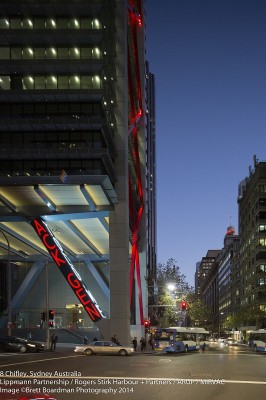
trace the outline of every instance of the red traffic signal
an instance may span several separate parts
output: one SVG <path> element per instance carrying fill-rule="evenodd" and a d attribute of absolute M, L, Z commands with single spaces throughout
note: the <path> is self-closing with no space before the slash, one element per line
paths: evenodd
<path fill-rule="evenodd" d="M 187 308 L 187 302 L 186 301 L 182 301 L 181 304 L 181 308 L 182 310 L 186 310 Z"/>
<path fill-rule="evenodd" d="M 50 309 L 49 312 L 49 320 L 53 320 L 54 318 L 54 310 Z"/>
<path fill-rule="evenodd" d="M 145 333 L 149 333 L 149 328 L 150 324 L 149 320 L 144 320 Z"/>

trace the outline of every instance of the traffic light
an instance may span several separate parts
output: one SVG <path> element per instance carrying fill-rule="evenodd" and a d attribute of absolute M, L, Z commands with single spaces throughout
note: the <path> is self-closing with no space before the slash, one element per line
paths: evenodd
<path fill-rule="evenodd" d="M 46 320 L 46 314 L 47 313 L 43 312 L 41 314 L 41 320 L 44 321 Z"/>
<path fill-rule="evenodd" d="M 145 333 L 148 333 L 149 331 L 149 326 L 150 324 L 148 320 L 144 320 Z"/>
<path fill-rule="evenodd" d="M 181 308 L 182 310 L 186 310 L 187 308 L 187 302 L 186 301 L 182 301 L 181 304 Z"/>
<path fill-rule="evenodd" d="M 51 309 L 49 311 L 49 326 L 52 327 L 54 326 L 54 311 L 55 310 Z"/>

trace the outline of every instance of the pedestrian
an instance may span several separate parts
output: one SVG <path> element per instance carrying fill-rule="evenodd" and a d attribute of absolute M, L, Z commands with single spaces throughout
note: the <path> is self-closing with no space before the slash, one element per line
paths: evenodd
<path fill-rule="evenodd" d="M 84 341 L 83 339 L 84 345 L 87 345 L 88 341 L 87 337 L 85 335 L 84 337 Z"/>
<path fill-rule="evenodd" d="M 206 347 L 206 343 L 204 342 L 202 346 L 202 352 L 205 352 Z"/>
<path fill-rule="evenodd" d="M 119 345 L 119 341 L 117 335 L 116 334 L 114 335 L 113 336 L 111 339 L 112 342 L 118 345 Z"/>
<path fill-rule="evenodd" d="M 141 351 L 145 351 L 146 349 L 146 341 L 144 337 L 143 336 L 140 340 L 141 347 Z"/>
<path fill-rule="evenodd" d="M 51 337 L 51 351 L 55 351 L 56 350 L 56 346 L 58 339 L 58 337 L 54 332 Z"/>
<path fill-rule="evenodd" d="M 150 346 L 153 351 L 154 349 L 154 339 L 151 337 L 149 341 Z"/>
<path fill-rule="evenodd" d="M 132 341 L 133 346 L 135 353 L 137 350 L 137 339 L 135 336 Z"/>

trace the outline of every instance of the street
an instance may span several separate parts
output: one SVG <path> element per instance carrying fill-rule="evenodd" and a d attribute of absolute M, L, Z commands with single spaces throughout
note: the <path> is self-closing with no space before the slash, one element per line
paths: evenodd
<path fill-rule="evenodd" d="M 57 347 L 56 352 L 19 354 L 15 353 L 0 353 L 0 375 L 1 389 L 0 396 L 1 400 L 19 399 L 22 395 L 31 398 L 45 394 L 59 400 L 83 400 L 95 397 L 99 399 L 134 399 L 142 400 L 146 398 L 157 400 L 164 398 L 171 400 L 177 398 L 181 400 L 200 399 L 198 400 L 219 399 L 249 400 L 257 396 L 261 397 L 265 394 L 266 377 L 265 370 L 266 354 L 253 353 L 246 347 L 239 346 L 233 347 L 212 345 L 204 352 L 197 352 L 173 354 L 166 354 L 150 352 L 144 353 L 138 352 L 129 357 L 97 355 L 88 357 L 75 354 L 72 347 Z"/>

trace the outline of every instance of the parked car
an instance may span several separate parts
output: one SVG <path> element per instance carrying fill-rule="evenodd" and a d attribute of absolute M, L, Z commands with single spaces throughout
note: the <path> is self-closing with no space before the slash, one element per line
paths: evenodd
<path fill-rule="evenodd" d="M 114 354 L 118 355 L 125 356 L 132 354 L 134 351 L 133 347 L 124 346 L 118 345 L 115 343 L 111 341 L 94 341 L 87 345 L 77 346 L 75 347 L 74 352 L 79 353 L 86 354 L 84 355 L 89 356 L 95 354 Z"/>
<path fill-rule="evenodd" d="M 9 336 L 5 337 L 1 337 L 0 340 L 0 350 L 5 351 L 11 351 L 24 353 L 27 352 L 36 352 L 43 351 L 44 349 L 44 345 L 45 344 L 34 341 L 26 339 L 13 336 Z"/>

